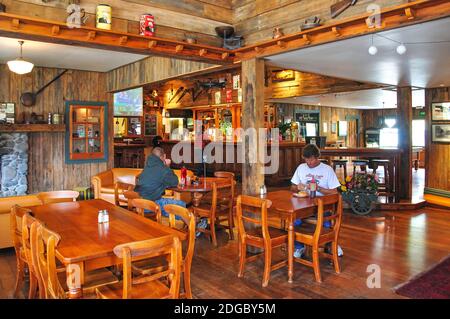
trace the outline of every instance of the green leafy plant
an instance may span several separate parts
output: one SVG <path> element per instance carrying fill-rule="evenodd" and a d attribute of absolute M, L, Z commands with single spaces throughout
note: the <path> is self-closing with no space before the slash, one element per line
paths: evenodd
<path fill-rule="evenodd" d="M 289 128 L 290 130 L 291 124 L 289 123 L 279 123 L 278 126 L 280 132 L 284 137 L 286 133 Z"/>

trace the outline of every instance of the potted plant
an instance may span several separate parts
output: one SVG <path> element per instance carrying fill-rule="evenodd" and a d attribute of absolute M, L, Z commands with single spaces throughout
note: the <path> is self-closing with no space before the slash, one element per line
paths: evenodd
<path fill-rule="evenodd" d="M 344 200 L 349 204 L 355 214 L 362 215 L 366 215 L 371 212 L 378 197 L 377 191 L 378 189 L 378 176 L 375 174 L 364 174 L 358 173 L 353 176 L 348 176 L 345 181 L 341 181 L 340 191 Z"/>
<path fill-rule="evenodd" d="M 289 128 L 290 130 L 291 124 L 289 123 L 282 123 L 282 122 L 278 124 L 278 126 L 280 133 L 283 137 L 283 139 L 286 139 L 286 133 Z"/>

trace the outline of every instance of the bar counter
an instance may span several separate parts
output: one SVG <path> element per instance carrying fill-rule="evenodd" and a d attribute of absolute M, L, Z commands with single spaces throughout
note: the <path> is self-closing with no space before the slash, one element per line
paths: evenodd
<path fill-rule="evenodd" d="M 393 165 L 390 173 L 393 178 L 394 183 L 393 188 L 395 194 L 400 186 L 398 170 L 401 152 L 401 150 L 395 149 L 365 148 L 334 148 L 326 147 L 321 150 L 321 156 L 327 158 L 351 157 L 358 158 L 364 158 L 389 159 Z M 283 141 L 279 143 L 279 167 L 277 172 L 273 174 L 267 174 L 265 180 L 267 185 L 272 186 L 280 186 L 288 184 L 294 173 L 298 165 L 303 162 L 302 157 L 302 150 L 306 143 Z M 207 172 L 211 175 L 215 171 L 227 171 L 234 172 L 239 179 L 242 172 L 242 164 L 238 162 L 236 149 L 240 142 L 233 143 L 223 143 L 223 151 L 225 160 L 227 150 L 234 152 L 234 159 L 232 163 L 215 163 L 207 164 Z M 181 141 L 182 144 L 191 148 L 191 159 L 189 163 L 173 163 L 173 168 L 178 168 L 184 165 L 195 172 L 202 172 L 203 166 L 201 163 L 194 163 L 194 143 L 191 141 Z M 173 146 L 181 142 L 170 140 L 161 142 L 166 154 L 170 156 Z M 270 156 L 270 143 L 267 144 L 268 149 L 267 152 Z"/>

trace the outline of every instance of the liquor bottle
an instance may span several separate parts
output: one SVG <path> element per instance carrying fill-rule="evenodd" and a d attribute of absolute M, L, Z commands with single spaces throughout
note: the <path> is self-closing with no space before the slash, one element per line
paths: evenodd
<path fill-rule="evenodd" d="M 317 183 L 315 179 L 313 178 L 315 177 L 313 177 L 309 185 L 309 187 L 310 193 L 309 191 L 310 198 L 315 198 L 316 196 L 317 187 Z"/>

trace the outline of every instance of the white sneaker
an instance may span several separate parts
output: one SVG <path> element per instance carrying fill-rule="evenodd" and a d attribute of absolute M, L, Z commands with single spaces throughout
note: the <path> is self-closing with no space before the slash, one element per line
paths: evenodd
<path fill-rule="evenodd" d="M 343 252 L 342 248 L 338 245 L 338 257 L 342 257 L 344 253 Z"/>
<path fill-rule="evenodd" d="M 208 224 L 207 218 L 202 218 L 198 224 L 197 223 L 197 228 L 202 229 L 207 229 L 205 228 L 209 225 Z M 202 233 L 203 232 L 197 231 L 196 233 L 196 237 L 199 237 Z"/>
<path fill-rule="evenodd" d="M 304 253 L 305 249 L 304 247 L 300 248 L 296 248 L 293 255 L 294 255 L 295 258 L 301 258 Z"/>

